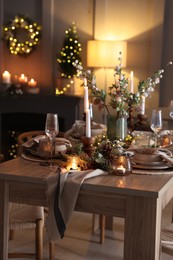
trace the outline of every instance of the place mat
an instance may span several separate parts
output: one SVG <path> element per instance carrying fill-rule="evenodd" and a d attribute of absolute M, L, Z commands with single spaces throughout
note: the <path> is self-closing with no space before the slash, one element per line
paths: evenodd
<path fill-rule="evenodd" d="M 156 175 L 169 174 L 173 174 L 173 169 L 172 167 L 164 170 L 162 169 L 153 170 L 143 169 L 135 169 L 133 168 L 132 172 L 133 174 L 137 174 L 152 175 Z"/>
<path fill-rule="evenodd" d="M 150 170 L 158 170 L 169 169 L 170 167 L 170 166 L 166 164 L 160 165 L 154 165 L 150 164 L 152 165 L 137 164 L 133 164 L 133 168 L 139 169 Z"/>

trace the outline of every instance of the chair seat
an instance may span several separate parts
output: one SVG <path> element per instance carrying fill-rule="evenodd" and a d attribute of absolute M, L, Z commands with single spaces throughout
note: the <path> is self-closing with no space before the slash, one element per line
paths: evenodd
<path fill-rule="evenodd" d="M 173 251 L 173 223 L 170 223 L 170 224 L 163 227 L 161 236 L 162 242 L 162 246 L 165 248 L 172 249 Z"/>
<path fill-rule="evenodd" d="M 44 211 L 43 207 L 28 205 L 17 203 L 10 203 L 10 210 L 9 225 L 10 229 L 27 229 L 34 228 L 36 227 L 36 223 L 35 220 L 39 220 L 40 218 L 44 223 Z"/>

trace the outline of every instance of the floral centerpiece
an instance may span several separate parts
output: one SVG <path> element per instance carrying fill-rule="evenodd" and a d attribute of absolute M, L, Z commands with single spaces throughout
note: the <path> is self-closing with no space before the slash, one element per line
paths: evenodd
<path fill-rule="evenodd" d="M 136 94 L 135 92 L 134 94 L 129 85 L 129 80 L 126 76 L 122 71 L 122 58 L 120 52 L 119 60 L 119 64 L 115 67 L 114 72 L 114 83 L 108 88 L 108 92 L 97 87 L 95 75 L 89 70 L 85 70 L 82 65 L 80 65 L 78 61 L 75 61 L 73 65 L 77 68 L 77 74 L 80 79 L 87 83 L 93 103 L 98 106 L 99 110 L 105 109 L 109 117 L 115 116 L 116 120 L 120 118 L 126 118 L 130 116 L 132 112 L 141 113 L 141 102 L 143 98 L 150 97 L 152 93 L 160 82 L 160 80 L 163 76 L 164 70 L 160 69 L 153 73 L 153 75 L 145 79 L 138 82 Z M 126 149 L 130 144 L 132 140 L 132 135 L 127 135 L 123 140 L 119 138 L 114 138 L 113 140 L 105 133 L 95 138 L 94 149 L 92 156 L 88 157 L 83 152 L 84 160 L 88 162 L 88 167 L 95 168 L 101 168 L 107 170 L 111 167 L 114 158 L 123 155 L 127 155 Z M 172 62 L 170 62 L 166 65 L 172 65 Z"/>
<path fill-rule="evenodd" d="M 107 92 L 103 89 L 98 88 L 96 81 L 95 75 L 89 70 L 85 70 L 82 65 L 81 66 L 77 60 L 73 64 L 77 69 L 77 75 L 81 80 L 87 79 L 87 85 L 90 90 L 91 96 L 93 100 L 93 104 L 97 105 L 99 110 L 105 109 L 108 116 L 113 116 L 117 119 L 122 118 L 126 118 L 131 117 L 131 113 L 134 112 L 140 113 L 141 109 L 141 102 L 143 97 L 149 97 L 159 83 L 163 75 L 164 71 L 162 68 L 153 73 L 153 75 L 149 77 L 144 80 L 139 80 L 137 87 L 137 93 L 132 93 L 130 89 L 129 83 L 129 79 L 122 71 L 122 56 L 119 52 L 119 64 L 115 67 L 114 72 L 115 70 L 114 77 L 114 83 L 109 87 Z M 169 62 L 168 65 L 173 63 Z"/>
<path fill-rule="evenodd" d="M 122 71 L 121 61 L 122 61 L 121 53 L 120 52 L 119 63 L 114 70 L 115 71 L 114 76 L 115 81 L 108 89 L 108 93 L 103 89 L 99 89 L 96 83 L 95 75 L 92 74 L 90 70 L 85 70 L 77 61 L 73 64 L 77 69 L 77 73 L 78 77 L 82 79 L 87 78 L 88 82 L 88 86 L 91 91 L 91 95 L 94 99 L 94 104 L 98 106 L 99 110 L 105 108 L 108 114 L 111 115 L 110 108 L 112 108 L 115 114 L 121 113 L 126 114 L 132 106 L 138 110 L 140 109 L 141 100 L 142 96 L 146 97 L 150 96 L 155 89 L 156 85 L 160 83 L 160 79 L 164 71 L 163 69 L 158 70 L 150 77 L 144 80 L 140 80 L 138 84 L 137 89 L 138 89 L 136 93 L 131 93 L 129 86 L 129 80 L 126 76 Z M 107 101 L 108 95 L 110 99 L 108 104 Z"/>

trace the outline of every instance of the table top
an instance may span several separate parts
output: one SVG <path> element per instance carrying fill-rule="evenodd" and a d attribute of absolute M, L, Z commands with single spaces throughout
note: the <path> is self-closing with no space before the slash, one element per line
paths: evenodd
<path fill-rule="evenodd" d="M 128 195 L 141 196 L 157 198 L 158 197 L 173 185 L 173 174 L 165 174 L 161 175 L 159 174 L 151 175 L 131 174 L 126 176 L 119 176 L 111 175 L 99 176 L 95 178 L 92 178 L 85 180 L 81 187 L 82 190 L 88 190 L 97 192 L 102 191 L 102 192 Z M 45 185 L 46 179 L 50 174 L 50 170 L 49 166 L 42 166 L 37 162 L 31 162 L 19 157 L 19 158 L 8 161 L 0 164 L 0 179 L 12 181 L 33 183 L 34 184 L 41 184 Z"/>

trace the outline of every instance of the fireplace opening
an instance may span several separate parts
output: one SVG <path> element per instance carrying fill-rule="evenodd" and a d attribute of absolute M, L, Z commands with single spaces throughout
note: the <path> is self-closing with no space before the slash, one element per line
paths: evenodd
<path fill-rule="evenodd" d="M 34 113 L 3 113 L 1 116 L 1 152 L 4 156 L 4 160 L 9 160 L 17 157 L 18 151 L 17 139 L 19 134 L 20 134 L 27 131 L 40 130 L 44 130 L 45 126 L 46 116 L 46 114 Z M 64 132 L 64 118 L 60 117 L 59 118 L 59 131 Z"/>

